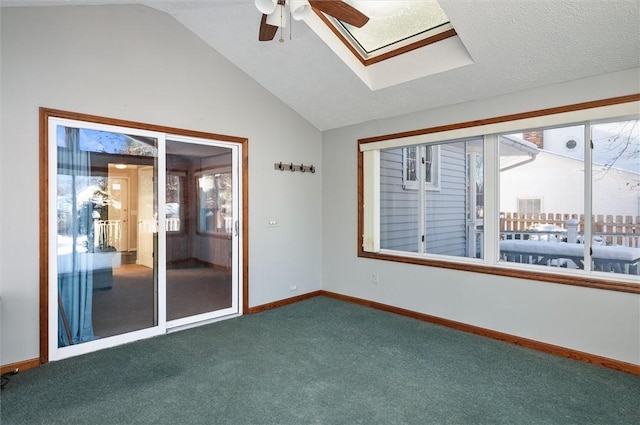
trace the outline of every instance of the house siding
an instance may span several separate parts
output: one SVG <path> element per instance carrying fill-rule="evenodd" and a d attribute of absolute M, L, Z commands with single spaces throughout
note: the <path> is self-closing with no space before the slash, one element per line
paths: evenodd
<path fill-rule="evenodd" d="M 441 144 L 439 167 L 440 177 L 438 189 L 425 191 L 425 234 L 426 252 L 434 254 L 458 256 L 466 255 L 466 159 L 464 144 Z M 413 252 L 419 252 L 419 194 L 417 190 L 403 188 L 403 175 L 402 148 L 381 150 L 380 217 L 381 227 L 381 248 L 386 249 Z"/>

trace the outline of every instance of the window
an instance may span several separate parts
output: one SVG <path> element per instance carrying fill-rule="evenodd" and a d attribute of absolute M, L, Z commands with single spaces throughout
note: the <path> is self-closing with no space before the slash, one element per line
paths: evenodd
<path fill-rule="evenodd" d="M 468 65 L 474 62 L 472 57 L 446 15 L 436 1 L 368 1 L 350 0 L 346 2 L 369 18 L 366 24 L 360 28 L 355 28 L 319 11 L 306 18 L 305 22 L 328 47 L 335 52 L 363 83 L 372 90 L 376 90 Z M 383 62 L 386 66 L 374 66 Z M 416 62 L 425 66 L 415 66 Z"/>
<path fill-rule="evenodd" d="M 402 149 L 403 161 L 403 187 L 406 189 L 412 189 L 417 190 L 419 185 L 417 177 L 419 174 L 424 176 L 425 186 L 425 190 L 437 190 L 439 185 L 438 175 L 439 155 L 440 153 L 439 146 L 433 145 L 427 145 L 425 146 L 413 146 Z M 418 168 L 418 161 L 423 165 Z"/>
<path fill-rule="evenodd" d="M 231 234 L 232 228 L 232 173 L 229 171 L 220 171 L 208 170 L 196 174 L 197 183 L 198 203 L 198 232 L 208 234 L 222 233 L 223 234 Z"/>
<path fill-rule="evenodd" d="M 352 44 L 359 54 L 366 59 L 416 42 L 431 38 L 439 34 L 453 30 L 448 18 L 437 1 L 420 2 L 412 1 L 374 2 L 368 1 L 352 0 L 350 4 L 369 18 L 366 25 L 358 28 L 333 18 L 329 20 L 345 37 L 348 42 Z"/>
<path fill-rule="evenodd" d="M 182 209 L 183 200 L 186 194 L 184 192 L 186 173 L 182 172 L 167 172 L 166 179 L 166 202 L 165 206 L 166 214 L 166 218 L 165 225 L 167 232 L 181 232 L 181 224 L 183 221 L 183 207 Z"/>
<path fill-rule="evenodd" d="M 517 212 L 519 216 L 527 215 L 538 214 L 542 212 L 541 203 L 541 199 L 537 198 L 517 198 Z"/>
<path fill-rule="evenodd" d="M 364 257 L 497 274 L 640 293 L 640 241 L 638 216 L 640 187 L 640 94 L 554 109 L 482 120 L 485 124 L 461 123 L 439 133 L 431 129 L 360 140 L 359 228 L 361 232 L 359 255 Z M 575 147 L 567 153 L 566 140 L 575 140 Z M 435 183 L 438 191 L 423 190 Z"/>

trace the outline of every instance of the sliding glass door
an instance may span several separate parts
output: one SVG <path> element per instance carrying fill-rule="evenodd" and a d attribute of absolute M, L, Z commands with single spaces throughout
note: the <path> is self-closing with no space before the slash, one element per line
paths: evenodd
<path fill-rule="evenodd" d="M 49 174 L 49 280 L 48 287 L 49 357 L 54 360 L 104 348 L 164 333 L 170 328 L 188 326 L 239 313 L 238 244 L 239 197 L 238 145 L 220 141 L 173 136 L 158 132 L 50 117 L 48 125 L 49 150 Z"/>
<path fill-rule="evenodd" d="M 169 328 L 184 325 L 204 319 L 219 317 L 238 310 L 238 284 L 234 266 L 237 261 L 237 249 L 232 248 L 237 235 L 236 228 L 238 207 L 237 200 L 238 186 L 236 149 L 233 145 L 200 141 L 192 139 L 173 137 L 167 140 L 166 159 L 166 263 L 167 318 Z"/>

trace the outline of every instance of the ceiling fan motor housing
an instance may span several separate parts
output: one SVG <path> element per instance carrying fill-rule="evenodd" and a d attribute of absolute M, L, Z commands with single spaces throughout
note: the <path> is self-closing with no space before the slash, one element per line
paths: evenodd
<path fill-rule="evenodd" d="M 262 13 L 268 15 L 272 14 L 275 10 L 278 3 L 278 0 L 255 0 L 255 4 L 258 10 Z"/>

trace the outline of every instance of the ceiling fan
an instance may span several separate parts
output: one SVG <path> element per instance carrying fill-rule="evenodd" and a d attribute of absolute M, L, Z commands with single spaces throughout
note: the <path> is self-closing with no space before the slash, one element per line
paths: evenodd
<path fill-rule="evenodd" d="M 259 34 L 259 41 L 269 41 L 273 39 L 279 28 L 286 27 L 289 13 L 294 20 L 303 20 L 315 9 L 322 12 L 350 25 L 360 28 L 368 22 L 369 18 L 358 10 L 341 0 L 255 0 L 255 4 L 259 11 L 263 13 L 260 25 Z"/>

